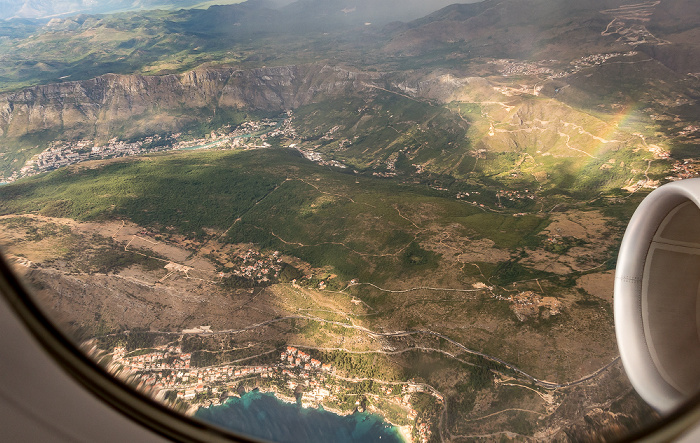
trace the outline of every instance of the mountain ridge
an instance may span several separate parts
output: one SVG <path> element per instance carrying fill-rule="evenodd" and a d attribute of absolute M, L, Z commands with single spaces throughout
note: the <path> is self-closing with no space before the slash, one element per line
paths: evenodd
<path fill-rule="evenodd" d="M 71 129 L 93 125 L 97 136 L 107 136 L 116 123 L 147 115 L 155 109 L 162 114 L 172 112 L 173 126 L 169 129 L 176 130 L 176 116 L 184 109 L 213 108 L 247 108 L 268 111 L 282 111 L 306 104 L 321 95 L 337 95 L 351 88 L 357 91 L 366 89 L 362 79 L 378 78 L 378 74 L 361 73 L 321 64 L 317 65 L 301 65 L 241 70 L 234 68 L 200 68 L 186 73 L 154 76 L 108 74 L 89 80 L 36 86 L 17 92 L 0 94 L 0 135 L 18 137 L 34 132 L 60 127 L 66 136 L 70 136 Z"/>

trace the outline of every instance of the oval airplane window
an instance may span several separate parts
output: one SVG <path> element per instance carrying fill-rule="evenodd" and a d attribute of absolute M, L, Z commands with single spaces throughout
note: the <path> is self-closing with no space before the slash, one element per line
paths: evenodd
<path fill-rule="evenodd" d="M 0 10 L 0 246 L 9 267 L 22 278 L 39 310 L 86 357 L 87 373 L 109 373 L 116 386 L 127 386 L 148 400 L 135 416 L 183 417 L 187 430 L 205 423 L 247 438 L 277 441 L 577 441 L 623 439 L 693 417 L 678 407 L 697 391 L 694 372 L 698 321 L 692 250 L 694 205 L 670 208 L 633 250 L 636 270 L 615 274 L 623 233 L 636 208 L 654 188 L 697 175 L 699 61 L 697 5 L 687 0 L 586 2 L 518 0 L 471 2 L 400 0 L 350 1 L 322 0 L 152 1 L 139 10 L 130 2 L 76 2 L 38 6 L 11 2 Z M 622 344 L 613 293 L 617 280 L 644 294 L 627 314 L 640 322 L 638 348 Z M 681 394 L 671 403 L 656 403 L 638 383 L 639 379 L 664 381 Z M 645 354 L 659 374 L 647 377 L 628 363 L 627 351 Z M 672 285 L 692 297 L 667 300 L 664 290 Z M 201 435 L 162 431 L 172 439 L 207 439 Z"/>

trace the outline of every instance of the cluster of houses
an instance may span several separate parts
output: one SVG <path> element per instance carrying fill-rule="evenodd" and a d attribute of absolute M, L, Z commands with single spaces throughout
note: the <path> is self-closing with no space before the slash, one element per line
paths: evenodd
<path fill-rule="evenodd" d="M 292 124 L 292 110 L 287 111 L 287 118 L 283 120 L 281 124 L 270 132 L 267 133 L 267 137 L 284 137 L 289 139 L 293 139 L 297 138 L 297 134 Z"/>
<path fill-rule="evenodd" d="M 290 144 L 289 147 L 293 149 L 296 149 L 307 159 L 322 166 L 330 166 L 345 169 L 347 168 L 347 165 L 335 160 L 328 160 L 324 159 L 322 155 L 315 151 L 308 149 L 303 149 L 299 148 L 297 144 Z"/>
<path fill-rule="evenodd" d="M 123 346 L 116 346 L 112 354 L 112 360 L 129 373 L 139 374 L 139 386 L 151 386 L 159 390 L 177 390 L 177 398 L 188 400 L 194 399 L 197 394 L 207 391 L 211 388 L 212 392 L 216 393 L 219 389 L 211 385 L 224 383 L 231 380 L 252 375 L 258 375 L 264 378 L 269 377 L 275 372 L 275 368 L 270 366 L 248 366 L 244 367 L 228 365 L 194 369 L 190 369 L 191 353 L 183 353 L 180 346 L 171 347 L 145 354 L 127 357 L 126 350 Z"/>
<path fill-rule="evenodd" d="M 639 53 L 636 51 L 631 51 L 626 53 L 616 53 L 596 54 L 585 56 L 571 62 L 571 65 L 576 69 L 580 69 L 600 65 L 613 58 L 622 57 L 629 57 L 637 55 Z"/>
<path fill-rule="evenodd" d="M 168 149 L 168 146 L 149 147 L 154 143 L 163 139 L 158 134 L 138 141 L 126 143 L 115 138 L 110 140 L 107 145 L 95 146 L 94 141 L 85 139 L 72 142 L 55 141 L 51 143 L 47 149 L 26 162 L 20 170 L 8 179 L 8 182 L 67 166 L 89 160 L 112 158 L 140 155 L 145 153 Z"/>
<path fill-rule="evenodd" d="M 387 178 L 396 177 L 398 174 L 395 172 L 373 172 L 373 176 L 383 178 Z"/>
<path fill-rule="evenodd" d="M 211 392 L 218 393 L 218 385 L 225 385 L 229 382 L 243 377 L 254 376 L 268 378 L 280 373 L 294 379 L 301 377 L 306 379 L 310 377 L 309 372 L 314 370 L 331 372 L 332 368 L 331 364 L 323 364 L 306 353 L 290 346 L 281 355 L 282 362 L 278 365 L 238 366 L 228 365 L 191 369 L 191 353 L 183 353 L 180 346 L 171 346 L 141 355 L 127 356 L 126 347 L 116 346 L 112 354 L 112 360 L 128 374 L 137 374 L 139 387 L 153 387 L 158 391 L 177 390 L 177 399 L 192 400 L 200 393 Z M 303 382 L 312 389 L 304 394 L 305 399 L 318 402 L 330 395 L 330 391 L 314 380 Z M 300 375 L 291 370 L 301 369 Z M 296 388 L 297 383 L 292 381 L 294 385 L 291 389 Z M 284 366 L 281 372 L 280 366 Z"/>
<path fill-rule="evenodd" d="M 672 170 L 673 172 L 671 176 L 665 178 L 671 181 L 676 181 L 684 179 L 697 177 L 700 176 L 700 161 L 693 159 L 685 159 L 682 161 L 676 161 L 673 165 Z"/>
<path fill-rule="evenodd" d="M 671 155 L 669 151 L 660 146 L 653 144 L 647 144 L 646 141 L 644 143 L 648 151 L 652 153 L 655 159 L 669 159 Z M 643 138 L 639 133 L 634 135 L 639 135 Z"/>
<path fill-rule="evenodd" d="M 496 64 L 498 67 L 499 73 L 504 76 L 521 75 L 546 75 L 550 76 L 555 74 L 551 68 L 545 67 L 538 64 L 532 63 L 517 62 L 505 59 L 499 59 L 491 62 L 492 64 Z"/>
<path fill-rule="evenodd" d="M 317 404 L 321 402 L 326 398 L 330 396 L 330 392 L 328 389 L 318 386 L 317 386 L 304 393 L 303 397 L 305 402 L 315 403 Z"/>
<path fill-rule="evenodd" d="M 313 407 L 336 396 L 331 391 L 338 388 L 329 387 L 314 374 L 330 373 L 333 369 L 331 364 L 325 364 L 303 351 L 293 346 L 287 346 L 280 354 L 280 363 L 271 365 L 249 366 L 239 366 L 227 365 L 197 368 L 190 368 L 191 353 L 182 353 L 182 347 L 170 345 L 144 354 L 128 356 L 126 348 L 122 346 L 115 347 L 112 353 L 112 360 L 129 374 L 137 376 L 138 388 L 153 392 L 156 397 L 162 399 L 167 391 L 174 392 L 177 399 L 185 401 L 196 401 L 205 397 L 204 405 L 217 405 L 221 403 L 220 395 L 234 389 L 240 379 L 255 376 L 263 378 L 283 377 L 289 390 L 295 392 L 299 386 L 303 386 L 302 406 Z M 402 386 L 401 395 L 394 395 L 391 386 L 381 389 L 386 398 L 406 409 L 408 420 L 417 421 L 418 413 L 411 405 L 411 393 L 427 392 L 443 402 L 442 395 L 425 386 L 411 382 Z M 416 428 L 420 441 L 425 442 L 429 441 L 431 434 L 429 423 L 416 422 Z"/>
<path fill-rule="evenodd" d="M 470 192 L 459 192 L 456 194 L 456 198 L 459 199 L 463 199 L 469 197 L 473 195 L 478 195 L 481 193 L 478 191 L 472 191 Z"/>
<path fill-rule="evenodd" d="M 282 362 L 286 362 L 290 366 L 301 368 L 307 371 L 315 369 L 318 369 L 329 372 L 333 369 L 331 364 L 322 364 L 320 360 L 314 359 L 308 354 L 291 346 L 287 346 L 286 350 L 281 353 L 280 358 Z M 286 370 L 290 375 L 294 375 L 291 372 Z"/>
<path fill-rule="evenodd" d="M 287 117 L 281 123 L 277 120 L 268 119 L 264 119 L 260 121 L 248 121 L 241 124 L 232 132 L 224 136 L 239 140 L 240 137 L 246 137 L 252 133 L 265 132 L 259 135 L 260 140 L 264 141 L 269 138 L 279 137 L 296 138 L 296 132 L 292 125 L 292 111 L 287 111 Z"/>
<path fill-rule="evenodd" d="M 638 51 L 631 51 L 624 53 L 616 53 L 596 54 L 585 56 L 570 62 L 570 68 L 560 71 L 556 71 L 543 65 L 544 63 L 552 65 L 556 64 L 558 60 L 547 60 L 538 64 L 534 63 L 518 62 L 506 59 L 499 59 L 489 62 L 498 66 L 499 73 L 504 76 L 544 76 L 548 78 L 562 78 L 576 73 L 585 68 L 601 65 L 611 59 L 619 57 L 631 57 L 637 55 Z"/>
<path fill-rule="evenodd" d="M 116 138 L 111 139 L 106 145 L 96 146 L 94 140 L 60 141 L 53 141 L 47 149 L 26 162 L 20 170 L 16 171 L 10 176 L 2 179 L 2 182 L 10 183 L 22 178 L 54 170 L 63 167 L 89 160 L 134 156 L 157 151 L 189 149 L 200 147 L 216 148 L 231 147 L 261 148 L 272 146 L 266 142 L 261 145 L 246 141 L 242 138 L 253 132 L 260 132 L 272 128 L 257 137 L 263 141 L 268 138 L 282 136 L 290 138 L 297 137 L 291 122 L 291 110 L 281 124 L 277 120 L 265 119 L 259 122 L 253 121 L 245 122 L 229 133 L 223 133 L 223 129 L 227 129 L 231 126 L 227 126 L 218 132 L 211 132 L 211 139 L 198 139 L 178 142 L 181 132 L 166 137 L 155 135 L 131 142 L 120 141 Z"/>
<path fill-rule="evenodd" d="M 536 198 L 535 194 L 529 191 L 529 189 L 525 189 L 524 191 L 508 190 L 501 190 L 497 191 L 496 195 L 500 203 L 500 199 L 503 198 L 508 200 L 513 201 L 520 199 L 528 199 L 533 200 Z"/>
<path fill-rule="evenodd" d="M 297 386 L 301 385 L 305 387 L 302 398 L 302 407 L 312 407 L 321 403 L 326 399 L 330 397 L 330 399 L 335 399 L 336 397 L 331 395 L 331 391 L 323 386 L 318 381 L 311 379 L 313 380 L 305 380 L 301 381 L 289 380 L 287 382 L 287 386 L 290 391 L 296 391 Z"/>
<path fill-rule="evenodd" d="M 418 425 L 417 429 L 421 443 L 427 443 L 430 439 L 432 433 L 430 429 L 430 425 L 426 422 L 425 422 Z"/>
<path fill-rule="evenodd" d="M 212 385 L 225 383 L 241 377 L 246 377 L 250 375 L 258 375 L 264 378 L 270 377 L 274 373 L 275 369 L 269 366 L 250 366 L 246 367 L 224 366 L 199 369 L 182 375 L 184 376 L 174 385 L 166 386 L 166 388 L 171 387 L 181 388 L 176 393 L 178 399 L 189 400 L 194 399 L 197 394 L 206 392 L 210 389 L 213 394 L 218 394 L 218 387 Z"/>
<path fill-rule="evenodd" d="M 194 149 L 215 148 L 223 149 L 234 148 L 254 149 L 271 147 L 272 146 L 264 141 L 269 138 L 281 136 L 292 137 L 296 135 L 291 125 L 291 121 L 289 118 L 280 123 L 276 120 L 266 119 L 259 121 L 247 121 L 238 126 L 232 131 L 230 131 L 231 125 L 226 125 L 216 131 L 212 131 L 208 138 L 191 140 L 178 142 L 171 147 L 175 150 L 190 150 Z"/>
<path fill-rule="evenodd" d="M 122 346 L 115 347 L 112 355 L 113 361 L 122 365 L 125 370 L 131 370 L 135 371 L 142 370 L 177 370 L 190 369 L 191 353 L 182 353 L 181 347 L 168 347 L 162 350 L 159 350 L 144 354 L 126 357 L 126 348 Z"/>
<path fill-rule="evenodd" d="M 621 57 L 631 57 L 637 55 L 638 51 L 631 51 L 624 53 L 614 53 L 596 54 L 585 56 L 570 62 L 570 69 L 556 73 L 549 78 L 560 78 L 575 74 L 586 68 L 602 65 L 611 59 Z"/>
<path fill-rule="evenodd" d="M 654 189 L 658 188 L 660 184 L 660 180 L 640 179 L 635 182 L 632 178 L 625 187 L 620 188 L 631 193 L 637 192 L 641 189 Z"/>
<path fill-rule="evenodd" d="M 385 162 L 387 170 L 392 172 L 396 170 L 396 162 L 397 162 L 399 158 L 399 154 L 398 152 L 394 152 L 387 158 Z M 402 152 L 406 150 L 405 147 L 402 151 Z"/>
<path fill-rule="evenodd" d="M 283 262 L 278 251 L 274 251 L 271 255 L 264 255 L 254 249 L 249 249 L 244 253 L 234 258 L 233 264 L 239 268 L 232 271 L 234 275 L 259 282 L 267 282 L 278 277 L 281 270 Z"/>
<path fill-rule="evenodd" d="M 699 131 L 700 133 L 700 127 L 696 125 L 688 125 L 683 128 L 683 130 L 679 131 L 677 135 L 685 137 L 696 135 Z"/>

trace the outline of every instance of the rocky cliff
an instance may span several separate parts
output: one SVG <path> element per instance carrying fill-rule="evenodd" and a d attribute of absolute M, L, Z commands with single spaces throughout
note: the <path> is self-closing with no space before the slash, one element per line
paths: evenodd
<path fill-rule="evenodd" d="M 320 99 L 369 89 L 367 83 L 381 79 L 381 74 L 363 73 L 325 65 L 303 65 L 255 69 L 243 71 L 232 68 L 201 68 L 179 75 L 149 76 L 108 74 L 90 80 L 37 86 L 20 91 L 0 95 L 0 137 L 14 138 L 33 133 L 59 130 L 67 137 L 82 135 L 93 137 L 112 136 L 118 127 L 123 134 L 163 130 L 176 130 L 184 123 L 197 119 L 198 113 L 210 114 L 222 109 L 238 109 L 272 111 L 291 109 Z"/>

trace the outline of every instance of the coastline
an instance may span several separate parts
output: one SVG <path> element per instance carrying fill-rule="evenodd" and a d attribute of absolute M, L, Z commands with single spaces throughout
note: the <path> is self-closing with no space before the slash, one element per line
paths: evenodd
<path fill-rule="evenodd" d="M 412 434 L 412 428 L 410 425 L 400 426 L 390 421 L 382 414 L 375 410 L 370 413 L 382 418 L 382 420 L 394 427 L 398 431 L 398 435 L 404 443 L 413 443 Z M 357 409 L 349 410 L 342 410 L 320 403 L 315 405 L 309 402 L 302 402 L 299 406 L 306 409 L 319 409 L 319 405 L 323 410 L 339 416 L 349 416 L 354 414 Z M 272 387 L 260 387 L 256 389 L 263 394 L 271 394 L 279 401 L 290 404 L 298 404 L 296 398 L 282 394 Z M 189 407 L 185 414 L 189 416 L 194 417 L 198 410 L 204 406 L 200 403 Z M 220 404 L 223 405 L 229 398 Z M 230 398 L 235 396 L 228 396 Z"/>
<path fill-rule="evenodd" d="M 402 440 L 406 443 L 413 443 L 412 434 L 412 427 L 409 425 L 401 426 L 393 423 L 376 409 L 369 413 L 371 413 L 380 417 L 387 423 L 396 428 Z M 318 404 L 314 407 L 312 403 L 304 403 L 302 399 L 302 408 L 318 409 L 319 404 L 323 409 L 323 410 L 339 416 L 348 416 L 355 413 L 356 409 L 350 410 L 343 410 L 328 406 L 322 403 Z M 287 403 L 296 404 L 296 399 L 292 397 L 287 397 L 279 393 L 275 389 L 261 388 L 260 387 L 259 392 L 273 394 L 276 398 Z"/>
<path fill-rule="evenodd" d="M 404 426 L 395 426 L 398 430 L 401 437 L 404 441 L 406 443 L 413 443 L 412 434 L 412 428 L 409 424 Z"/>

